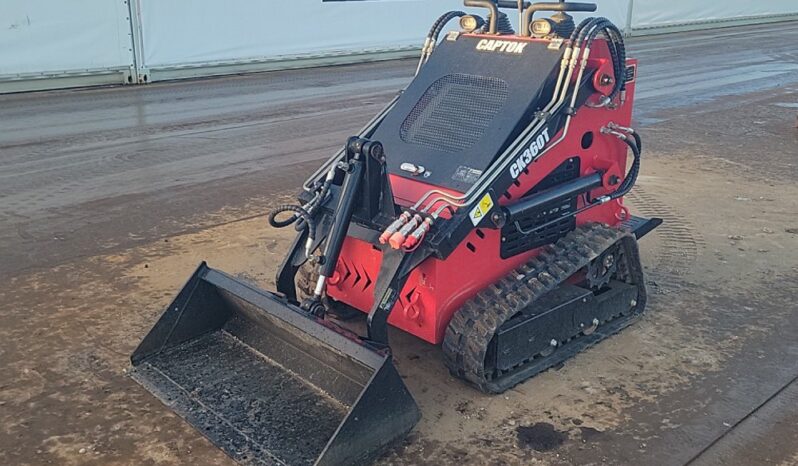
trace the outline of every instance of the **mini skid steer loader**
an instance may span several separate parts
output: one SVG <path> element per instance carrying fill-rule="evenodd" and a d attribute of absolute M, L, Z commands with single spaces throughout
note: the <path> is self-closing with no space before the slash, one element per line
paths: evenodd
<path fill-rule="evenodd" d="M 643 313 L 647 295 L 636 241 L 662 221 L 632 216 L 622 199 L 634 186 L 640 167 L 641 138 L 630 126 L 638 63 L 626 57 L 622 34 L 608 19 L 590 17 L 577 25 L 568 13 L 596 11 L 592 3 L 465 0 L 465 6 L 487 9 L 486 18 L 454 10 L 436 20 L 424 45 L 415 78 L 388 106 L 305 182 L 297 205 L 282 205 L 268 217 L 273 227 L 293 226 L 298 233 L 278 272 L 275 292 L 264 291 L 202 264 L 132 355 L 132 376 L 232 457 L 245 464 L 357 464 L 369 462 L 412 429 L 421 414 L 391 361 L 387 324 L 441 347 L 449 372 L 479 390 L 498 394 L 626 327 Z M 341 322 L 352 313 L 366 313 L 367 335 L 356 335 Z M 520 31 L 516 34 L 505 11 L 518 10 Z M 458 17 L 461 29 L 440 36 L 447 23 Z M 553 12 L 552 17 L 533 17 L 541 11 Z"/>

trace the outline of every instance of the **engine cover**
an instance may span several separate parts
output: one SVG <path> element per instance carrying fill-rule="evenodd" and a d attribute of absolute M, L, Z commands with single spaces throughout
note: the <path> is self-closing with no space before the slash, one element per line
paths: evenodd
<path fill-rule="evenodd" d="M 372 138 L 384 144 L 389 174 L 417 180 L 422 176 L 425 183 L 462 192 L 466 191 L 498 155 L 530 120 L 529 115 L 550 99 L 562 54 L 561 50 L 548 48 L 549 42 L 515 37 L 497 40 L 476 36 L 463 35 L 454 40 L 444 39 L 377 129 Z M 425 167 L 421 174 L 403 170 L 402 164 Z"/>

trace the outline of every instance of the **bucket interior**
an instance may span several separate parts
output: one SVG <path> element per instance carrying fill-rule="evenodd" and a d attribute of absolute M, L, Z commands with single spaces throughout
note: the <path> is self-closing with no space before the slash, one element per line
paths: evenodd
<path fill-rule="evenodd" d="M 392 424 L 381 419 L 367 419 L 367 407 L 359 406 L 360 415 L 350 415 L 357 405 L 369 404 L 374 395 L 363 396 L 370 390 L 384 397 L 409 396 L 395 371 L 387 357 L 348 339 L 314 320 L 292 310 L 269 294 L 235 282 L 223 286 L 205 281 L 234 280 L 223 275 L 209 276 L 196 280 L 189 296 L 170 307 L 133 356 L 133 377 L 233 458 L 245 464 L 344 464 L 358 456 L 365 457 L 384 446 L 385 441 L 409 430 L 418 418 L 414 401 L 401 411 L 412 411 L 410 416 L 397 412 L 398 418 L 414 419 L 408 426 L 406 421 L 391 432 L 375 426 Z M 364 429 L 379 432 L 380 437 L 372 440 Z M 209 328 L 197 319 L 215 322 L 218 328 Z M 352 439 L 367 443 L 349 445 Z M 379 416 L 383 409 L 378 408 L 375 415 Z"/>

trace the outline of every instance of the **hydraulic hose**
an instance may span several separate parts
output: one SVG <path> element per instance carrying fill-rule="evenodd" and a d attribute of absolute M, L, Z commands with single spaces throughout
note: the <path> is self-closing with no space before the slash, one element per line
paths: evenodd
<path fill-rule="evenodd" d="M 323 183 L 321 188 L 315 197 L 308 204 L 305 208 L 308 214 L 312 215 L 318 207 L 325 199 L 328 193 L 329 193 L 329 189 L 332 183 L 332 179 L 328 178 Z"/>
<path fill-rule="evenodd" d="M 581 33 L 584 28 L 596 18 L 593 17 L 589 17 L 580 22 L 578 26 L 575 28 L 570 37 L 570 41 L 573 46 L 577 38 Z"/>
<path fill-rule="evenodd" d="M 294 205 L 280 205 L 271 212 L 268 217 L 268 221 L 271 226 L 277 228 L 283 228 L 292 224 L 301 218 L 308 230 L 308 236 L 310 240 L 315 239 L 316 226 L 310 214 L 302 207 Z M 284 220 L 278 220 L 276 217 L 280 214 L 286 212 L 293 212 L 293 215 Z"/>
<path fill-rule="evenodd" d="M 622 134 L 620 138 L 630 147 L 634 155 L 634 161 L 629 171 L 618 189 L 608 195 L 598 198 L 567 215 L 569 217 L 575 216 L 592 208 L 605 203 L 622 197 L 629 193 L 635 184 L 640 171 L 640 151 L 638 146 Z M 558 218 L 542 224 L 528 230 L 521 229 L 519 222 L 515 222 L 516 229 L 521 233 L 526 235 L 531 234 L 546 228 L 562 220 L 562 218 Z M 639 134 L 635 139 L 639 139 Z M 613 132 L 617 136 L 621 133 L 616 134 Z"/>
<path fill-rule="evenodd" d="M 306 213 L 311 217 L 313 216 L 316 210 L 326 199 L 334 179 L 338 168 L 334 166 L 330 169 L 321 185 L 317 190 L 315 196 L 309 202 L 302 206 Z M 296 231 L 302 231 L 305 227 L 305 221 L 295 213 L 293 218 L 297 221 L 295 227 Z M 320 185 L 318 181 L 313 185 L 317 187 Z"/>
<path fill-rule="evenodd" d="M 617 28 L 616 26 L 611 23 L 604 28 L 604 33 L 608 40 L 608 47 L 613 61 L 615 77 L 615 85 L 611 94 L 610 100 L 614 99 L 617 95 L 625 90 L 626 84 L 625 74 L 626 60 L 626 51 L 621 32 Z"/>
<path fill-rule="evenodd" d="M 576 29 L 573 33 L 577 35 L 576 40 L 576 45 L 580 47 L 585 39 L 587 34 L 592 30 L 599 24 L 605 21 L 608 21 L 608 19 L 604 17 L 593 17 L 586 20 L 581 24 L 587 23 L 580 29 L 579 28 L 578 35 Z"/>
<path fill-rule="evenodd" d="M 466 13 L 462 11 L 456 10 L 458 11 L 451 11 L 441 16 L 434 26 L 431 36 L 436 43 L 438 38 L 445 26 L 453 19 L 461 17 L 466 15 Z"/>
<path fill-rule="evenodd" d="M 440 16 L 433 24 L 425 40 L 417 68 L 416 73 L 417 75 L 421 68 L 428 58 L 437 43 L 440 34 L 448 22 L 457 17 L 461 17 L 466 15 L 466 13 L 462 11 L 457 10 L 455 11 L 450 11 Z"/>
<path fill-rule="evenodd" d="M 624 74 L 626 58 L 625 47 L 623 43 L 622 34 L 612 22 L 605 18 L 596 18 L 584 29 L 580 32 L 578 42 L 584 43 L 584 47 L 589 49 L 599 33 L 603 33 L 607 40 L 608 47 L 613 63 L 613 69 L 615 80 L 611 93 L 603 99 L 603 105 L 607 104 L 618 96 L 619 93 L 625 89 L 625 78 Z"/>
<path fill-rule="evenodd" d="M 622 141 L 626 143 L 632 151 L 634 155 L 634 160 L 630 169 L 623 181 L 617 190 L 610 195 L 610 199 L 617 199 L 624 196 L 629 193 L 635 184 L 640 171 L 641 153 L 639 147 L 632 141 L 627 138 L 623 138 Z M 635 139 L 639 139 L 638 135 Z"/>
<path fill-rule="evenodd" d="M 632 130 L 631 134 L 635 140 L 635 143 L 639 152 L 642 153 L 642 142 L 641 138 L 637 132 L 633 131 Z"/>

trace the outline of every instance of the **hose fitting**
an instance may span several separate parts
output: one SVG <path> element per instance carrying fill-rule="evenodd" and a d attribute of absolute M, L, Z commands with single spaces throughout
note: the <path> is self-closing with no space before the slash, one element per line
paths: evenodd
<path fill-rule="evenodd" d="M 396 220 L 380 235 L 379 240 L 380 244 L 386 244 L 394 233 L 396 233 L 406 223 L 410 220 L 412 216 L 410 212 L 404 211 L 400 216 L 397 220 Z"/>
<path fill-rule="evenodd" d="M 426 217 L 423 221 L 407 238 L 401 246 L 406 249 L 411 249 L 415 247 L 432 227 L 433 221 L 432 217 Z"/>
<path fill-rule="evenodd" d="M 394 249 L 400 249 L 402 245 L 405 241 L 408 235 L 417 228 L 423 219 L 420 215 L 416 214 L 399 230 L 390 237 L 389 242 L 390 246 Z"/>

